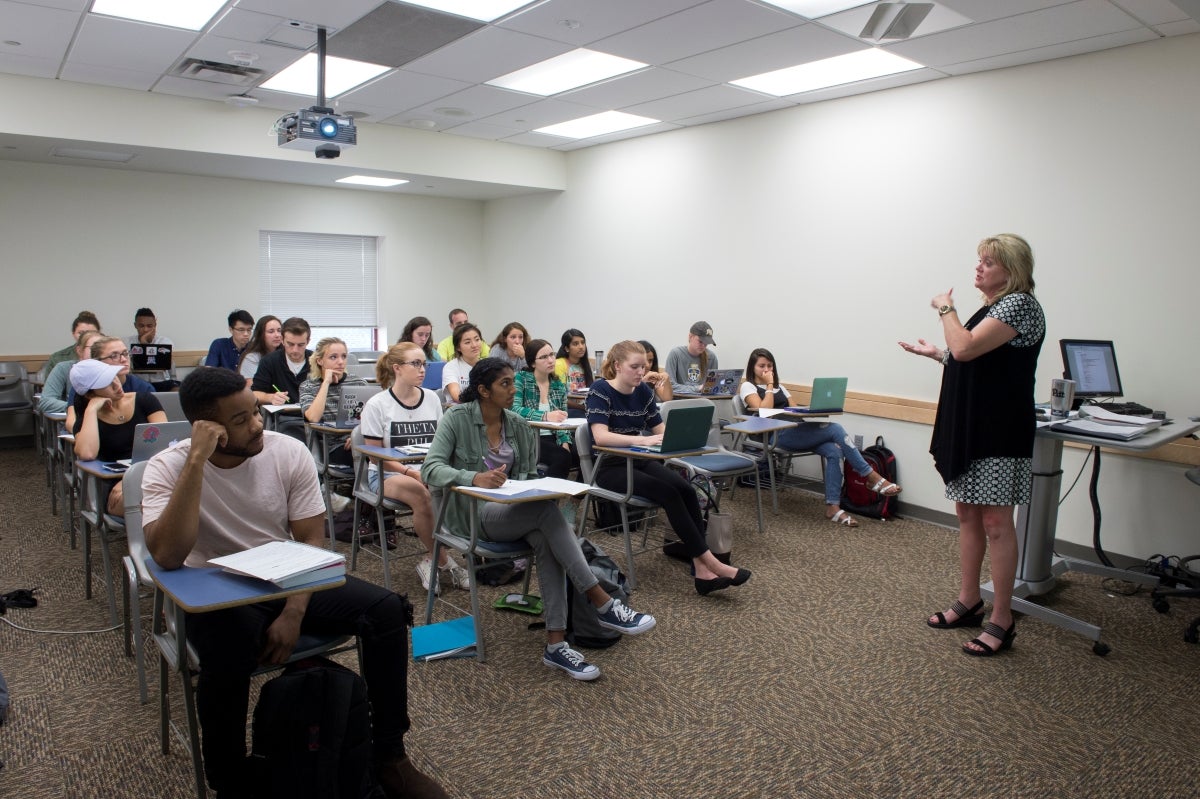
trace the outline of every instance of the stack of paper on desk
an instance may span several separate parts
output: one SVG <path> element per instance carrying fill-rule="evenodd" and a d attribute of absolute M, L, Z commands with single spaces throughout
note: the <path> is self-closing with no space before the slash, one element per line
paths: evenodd
<path fill-rule="evenodd" d="M 345 559 L 343 555 L 321 548 L 294 541 L 274 541 L 241 552 L 212 559 L 208 563 L 222 568 L 226 571 L 271 582 L 284 589 L 345 575 Z"/>
<path fill-rule="evenodd" d="M 1055 429 L 1072 433 L 1127 441 L 1138 437 L 1153 429 L 1162 425 L 1164 420 L 1144 417 L 1116 414 L 1095 406 L 1084 406 L 1080 411 L 1079 418 L 1055 425 Z"/>

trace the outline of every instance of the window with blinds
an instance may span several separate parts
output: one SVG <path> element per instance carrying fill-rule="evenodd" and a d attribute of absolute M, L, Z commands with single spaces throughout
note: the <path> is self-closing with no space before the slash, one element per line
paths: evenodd
<path fill-rule="evenodd" d="M 260 231 L 259 301 L 261 314 L 272 314 L 282 319 L 299 315 L 313 327 L 312 341 L 331 335 L 343 338 L 352 350 L 360 349 L 375 350 L 379 341 L 378 316 L 377 238 L 370 237 L 309 233 Z"/>

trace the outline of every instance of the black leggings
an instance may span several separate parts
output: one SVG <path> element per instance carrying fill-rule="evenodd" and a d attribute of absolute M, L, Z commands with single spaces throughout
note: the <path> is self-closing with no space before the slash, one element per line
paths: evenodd
<path fill-rule="evenodd" d="M 538 462 L 546 467 L 546 476 L 567 479 L 572 465 L 572 451 L 561 446 L 557 441 L 557 437 L 552 434 L 539 437 L 539 455 Z"/>
<path fill-rule="evenodd" d="M 684 477 L 657 461 L 635 460 L 633 464 L 633 494 L 662 506 L 672 528 L 684 544 L 689 555 L 694 558 L 702 556 L 708 549 L 703 531 L 703 520 L 695 489 Z M 609 490 L 622 492 L 626 490 L 626 464 L 624 459 L 610 457 L 603 462 L 596 476 L 596 485 Z"/>

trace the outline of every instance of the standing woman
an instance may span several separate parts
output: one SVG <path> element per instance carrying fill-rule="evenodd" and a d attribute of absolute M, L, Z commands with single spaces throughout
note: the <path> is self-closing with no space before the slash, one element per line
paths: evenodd
<path fill-rule="evenodd" d="M 403 329 L 397 343 L 409 342 L 414 343 L 421 349 L 427 362 L 432 361 L 441 361 L 441 357 L 432 341 L 432 323 L 428 318 L 421 316 L 411 318 Z"/>
<path fill-rule="evenodd" d="M 561 345 L 556 354 L 555 373 L 558 378 L 567 385 L 569 394 L 585 394 L 594 381 L 591 363 L 588 357 L 586 339 L 581 330 L 568 328 L 561 336 Z M 568 409 L 575 412 L 571 415 L 581 416 L 586 408 L 584 400 L 568 396 Z"/>
<path fill-rule="evenodd" d="M 414 342 L 399 342 L 376 361 L 376 374 L 380 386 L 385 389 L 368 400 L 361 416 L 361 429 L 365 444 L 387 448 L 430 442 L 444 412 L 435 392 L 422 387 L 427 361 L 422 349 Z M 422 479 L 420 465 L 383 461 L 378 466 L 372 461 L 367 480 L 372 491 L 378 491 L 381 478 L 384 496 L 403 503 L 412 509 L 414 531 L 429 554 L 433 548 L 432 532 L 435 520 L 431 496 Z M 469 588 L 469 576 L 465 568 L 455 561 L 443 549 L 438 568 L 448 573 L 449 583 L 463 589 Z M 433 571 L 431 557 L 427 554 L 416 566 L 423 588 L 428 590 Z M 439 578 L 435 591 L 440 591 L 444 578 Z"/>
<path fill-rule="evenodd" d="M 526 368 L 525 347 L 529 339 L 528 331 L 519 322 L 509 322 L 490 345 L 489 357 L 498 357 L 508 363 L 515 373 L 519 373 Z"/>
<path fill-rule="evenodd" d="M 673 399 L 673 390 L 669 377 L 660 365 L 656 350 L 651 343 L 641 339 L 638 343 L 642 345 L 646 353 L 647 365 L 645 380 L 653 386 L 659 402 L 665 402 Z"/>
<path fill-rule="evenodd" d="M 840 424 L 826 421 L 801 421 L 796 427 L 781 431 L 775 439 L 775 444 L 783 449 L 797 451 L 807 450 L 819 453 L 824 460 L 824 485 L 827 519 L 839 525 L 857 528 L 858 522 L 840 506 L 843 477 L 843 459 L 849 462 L 856 473 L 866 478 L 872 491 L 883 496 L 894 496 L 902 492 L 901 486 L 889 481 L 872 469 Z M 791 404 L 789 392 L 779 382 L 774 355 L 764 347 L 751 351 L 739 393 L 748 410 L 786 407 Z"/>
<path fill-rule="evenodd" d="M 442 388 L 447 402 L 460 402 L 461 391 L 468 385 L 471 369 L 480 359 L 484 344 L 479 328 L 468 322 L 457 326 L 452 335 L 453 348 L 456 357 L 448 362 L 442 373 Z"/>
<path fill-rule="evenodd" d="M 336 420 L 342 389 L 347 386 L 365 386 L 366 382 L 362 377 L 347 374 L 346 369 L 348 354 L 347 344 L 339 338 L 328 337 L 320 340 L 310 358 L 308 378 L 301 383 L 299 391 L 300 404 L 305 420 L 312 424 L 324 422 L 331 423 Z M 330 450 L 330 463 L 341 465 L 352 465 L 352 454 L 350 444 L 350 436 L 346 434 L 344 445 Z"/>
<path fill-rule="evenodd" d="M 644 379 L 646 359 L 643 347 L 635 341 L 622 341 L 612 347 L 606 355 L 602 367 L 603 378 L 594 383 L 587 397 L 587 418 L 593 442 L 599 446 L 622 447 L 660 444 L 665 425 L 658 411 L 654 393 Z M 687 480 L 657 460 L 633 459 L 633 493 L 662 506 L 673 529 L 687 548 L 694 566 L 696 591 L 701 595 L 743 584 L 752 576 L 750 571 L 721 563 L 707 547 L 701 513 L 694 488 Z M 623 494 L 627 488 L 627 472 L 625 458 L 603 459 L 595 476 L 596 485 Z"/>
<path fill-rule="evenodd" d="M 275 351 L 282 343 L 283 336 L 281 321 L 276 317 L 269 314 L 260 318 L 256 324 L 250 340 L 242 353 L 238 366 L 238 371 L 247 381 L 248 386 L 252 381 L 262 357 Z"/>
<path fill-rule="evenodd" d="M 950 290 L 930 300 L 939 316 L 947 345 L 944 351 L 920 338 L 916 345 L 898 342 L 904 350 L 933 359 L 945 366 L 930 451 L 945 483 L 947 498 L 955 501 L 960 530 L 961 581 L 958 598 L 947 611 L 935 613 L 926 623 L 938 629 L 977 626 L 984 617 L 980 590 L 982 560 L 989 545 L 994 598 L 991 614 L 980 635 L 962 646 L 966 655 L 989 656 L 1010 647 L 1016 634 L 1011 605 L 1018 552 L 1014 521 L 1014 506 L 1030 502 L 1035 429 L 1034 388 L 1036 365 L 1046 329 L 1043 310 L 1033 295 L 1033 256 L 1029 243 L 1014 234 L 1000 234 L 980 241 L 974 285 L 983 294 L 984 304 L 964 325 L 960 320 Z"/>
<path fill-rule="evenodd" d="M 75 435 L 74 452 L 78 460 L 99 460 L 109 462 L 131 457 L 137 424 L 146 423 L 166 423 L 167 417 L 153 392 L 125 392 L 122 386 L 120 365 L 93 359 L 77 361 L 70 369 L 70 380 L 75 392 L 73 404 L 75 415 L 72 431 Z M 107 499 L 100 497 L 100 503 L 110 515 L 124 517 L 122 482 L 105 480 L 102 484 L 110 489 Z"/>
<path fill-rule="evenodd" d="M 589 567 L 574 533 L 553 500 L 507 504 L 474 500 L 447 489 L 446 517 L 450 528 L 465 535 L 470 525 L 468 502 L 478 502 L 478 515 L 482 536 L 493 541 L 513 541 L 524 538 L 536 553 L 538 582 L 544 602 L 547 644 L 542 657 L 544 665 L 560 669 L 576 680 L 593 680 L 600 676 L 599 668 L 589 663 L 565 642 L 567 615 L 567 579 L 592 602 L 602 626 L 630 636 L 653 629 L 655 618 L 630 609 L 603 589 Z M 513 371 L 503 360 L 488 357 L 479 361 L 470 371 L 469 383 L 461 395 L 462 404 L 448 410 L 439 425 L 421 474 L 430 485 L 449 489 L 454 486 L 499 487 L 509 478 L 522 479 L 536 476 L 537 450 L 535 433 L 521 417 L 510 410 L 515 392 Z"/>
<path fill-rule="evenodd" d="M 515 375 L 515 394 L 512 407 L 525 420 L 557 422 L 564 421 L 568 415 L 566 408 L 567 394 L 566 386 L 554 373 L 555 354 L 550 342 L 536 338 L 525 348 L 527 367 Z M 571 448 L 571 434 L 566 431 L 543 430 L 538 431 L 539 448 L 538 461 L 546 466 L 547 477 L 567 478 L 572 465 Z"/>

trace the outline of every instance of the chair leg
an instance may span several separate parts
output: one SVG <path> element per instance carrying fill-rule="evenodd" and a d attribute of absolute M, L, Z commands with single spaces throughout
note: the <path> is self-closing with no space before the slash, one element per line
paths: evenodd
<path fill-rule="evenodd" d="M 169 668 L 167 658 L 160 650 L 159 659 L 159 685 L 160 741 L 162 755 L 170 755 L 170 710 L 169 687 Z"/>
<path fill-rule="evenodd" d="M 479 663 L 485 662 L 486 658 L 484 639 L 482 628 L 477 575 L 477 570 L 480 564 L 474 556 L 468 554 L 469 583 L 472 619 L 475 633 L 475 641 L 476 657 Z M 431 581 L 431 593 L 433 587 Z"/>
<path fill-rule="evenodd" d="M 385 529 L 385 520 L 383 510 L 381 505 L 377 505 L 375 509 L 378 532 L 378 543 L 380 548 L 382 565 L 382 575 L 383 585 L 385 589 L 390 590 L 390 569 L 388 545 Z"/>
<path fill-rule="evenodd" d="M 188 729 L 188 738 L 191 751 L 196 789 L 198 799 L 207 799 L 207 790 L 204 772 L 198 721 L 198 714 L 195 701 L 195 689 L 189 667 L 185 662 L 182 666 L 180 674 L 183 682 L 184 698 Z"/>
<path fill-rule="evenodd" d="M 354 504 L 353 521 L 352 526 L 350 564 L 351 571 L 356 571 L 358 554 L 361 544 L 359 532 L 360 514 L 360 502 L 357 497 L 351 497 Z"/>
<path fill-rule="evenodd" d="M 115 625 L 120 622 L 116 602 L 116 594 L 110 545 L 112 540 L 110 536 L 114 531 L 109 530 L 107 524 L 103 523 L 99 529 L 98 543 L 101 549 L 101 558 L 105 576 L 106 592 L 110 615 L 110 624 Z"/>
<path fill-rule="evenodd" d="M 635 590 L 637 585 L 632 540 L 632 531 L 630 526 L 627 506 L 622 503 L 618 505 L 621 518 L 622 528 L 625 541 L 626 559 L 626 567 L 628 571 L 628 581 L 627 586 L 629 591 Z"/>
<path fill-rule="evenodd" d="M 431 623 L 436 596 L 435 591 L 435 584 L 432 578 L 427 592 L 425 618 L 425 624 Z M 440 556 L 440 552 L 443 546 L 442 542 L 435 536 L 432 553 L 433 563 L 437 563 Z M 468 568 L 470 572 L 471 585 L 474 586 L 474 579 L 473 560 L 468 559 Z M 477 638 L 478 640 L 478 630 L 476 630 Z"/>

